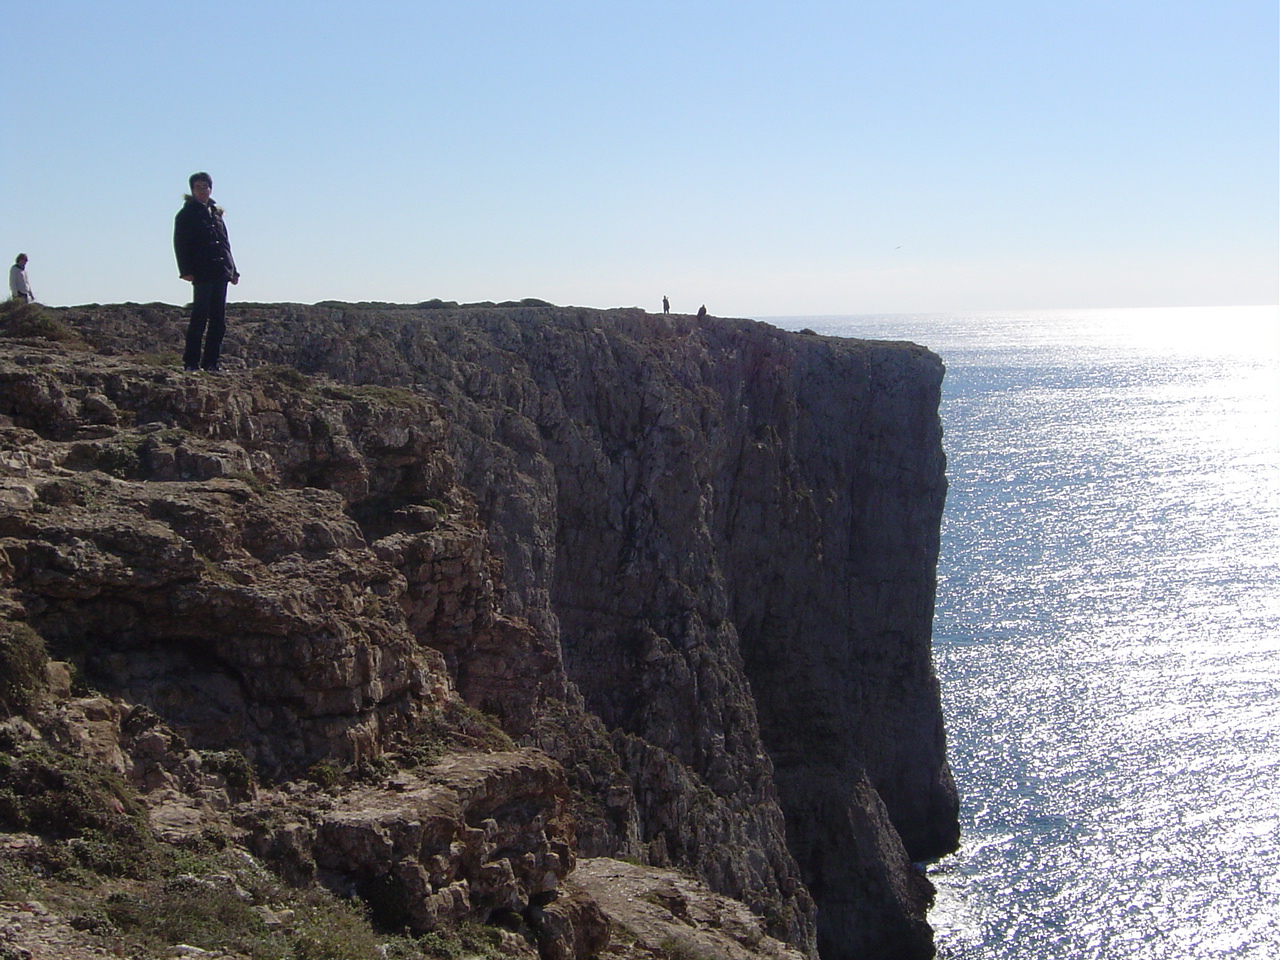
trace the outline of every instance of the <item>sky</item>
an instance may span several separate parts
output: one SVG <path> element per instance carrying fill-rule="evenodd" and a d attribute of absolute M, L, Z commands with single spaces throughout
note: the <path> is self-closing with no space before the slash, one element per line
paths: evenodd
<path fill-rule="evenodd" d="M 52 305 L 190 300 L 172 257 L 172 222 L 193 171 L 210 172 L 242 275 L 232 301 L 496 301 L 533 297 L 561 304 L 658 308 L 665 293 L 677 312 L 764 316 L 1054 308 L 1274 304 L 1280 299 L 1280 17 L 1275 0 L 778 0 L 589 0 L 470 0 L 398 2 L 110 0 L 5 4 L 0 79 L 8 98 L 0 123 L 0 256 L 30 255 L 28 274 L 38 300 Z"/>

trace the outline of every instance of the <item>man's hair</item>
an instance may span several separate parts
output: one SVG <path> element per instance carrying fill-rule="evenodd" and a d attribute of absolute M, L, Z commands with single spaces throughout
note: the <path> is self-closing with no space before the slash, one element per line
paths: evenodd
<path fill-rule="evenodd" d="M 198 172 L 191 175 L 189 179 L 189 187 L 194 190 L 194 184 L 199 181 L 203 181 L 212 187 L 212 178 L 207 172 Z"/>
<path fill-rule="evenodd" d="M 15 259 L 15 264 L 19 263 L 24 260 L 29 259 L 25 253 L 19 253 Z"/>

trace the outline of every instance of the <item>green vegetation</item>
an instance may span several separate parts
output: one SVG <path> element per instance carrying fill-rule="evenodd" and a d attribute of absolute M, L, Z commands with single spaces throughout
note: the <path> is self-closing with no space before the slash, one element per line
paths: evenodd
<path fill-rule="evenodd" d="M 96 467 L 109 475 L 122 479 L 138 479 L 141 475 L 142 460 L 139 450 L 141 441 L 134 440 L 130 442 L 116 442 L 105 444 L 97 451 Z"/>
<path fill-rule="evenodd" d="M 514 742 L 500 727 L 494 718 L 460 701 L 449 701 L 440 706 L 434 707 L 412 736 L 398 745 L 397 755 L 406 767 L 428 766 L 437 762 L 450 752 L 461 751 L 499 752 L 515 749 Z"/>
<path fill-rule="evenodd" d="M 46 668 L 48 657 L 43 638 L 26 624 L 6 621 L 0 624 L 0 717 L 30 714 L 42 703 L 47 691 Z"/>
<path fill-rule="evenodd" d="M 60 903 L 75 928 L 96 934 L 137 958 L 167 958 L 179 942 L 211 951 L 234 952 L 256 960 L 451 960 L 502 957 L 498 931 L 473 923 L 416 937 L 407 934 L 381 932 L 372 925 L 360 901 L 342 899 L 318 886 L 301 892 L 282 885 L 265 872 L 245 868 L 242 860 L 225 855 L 204 859 L 195 870 L 113 891 L 98 900 L 86 888 L 77 893 L 63 889 Z"/>
<path fill-rule="evenodd" d="M 101 764 L 54 749 L 41 742 L 9 743 L 0 744 L 6 751 L 0 755 L 0 830 L 33 833 L 49 841 L 32 853 L 35 864 L 46 875 L 73 882 L 83 882 L 89 875 L 138 878 L 153 876 L 163 868 L 163 853 L 151 834 L 141 806 L 123 778 Z"/>
<path fill-rule="evenodd" d="M 343 766 L 331 759 L 324 759 L 314 764 L 305 771 L 304 778 L 327 790 L 334 790 L 348 781 Z"/>
<path fill-rule="evenodd" d="M 40 889 L 40 881 L 25 864 L 0 858 L 0 901 L 22 901 L 34 898 Z"/>
<path fill-rule="evenodd" d="M 256 776 L 252 766 L 244 755 L 238 750 L 201 751 L 200 755 L 203 768 L 219 774 L 223 777 L 229 794 L 234 801 L 246 800 L 252 796 L 256 782 Z"/>
<path fill-rule="evenodd" d="M 62 321 L 50 316 L 37 304 L 10 300 L 0 303 L 0 336 L 21 339 L 40 339 L 68 344 L 83 342 L 79 334 Z"/>
<path fill-rule="evenodd" d="M 108 948 L 139 960 L 162 960 L 171 956 L 173 944 L 184 943 L 206 950 L 232 952 L 256 960 L 452 960 L 502 957 L 498 931 L 473 923 L 416 937 L 393 927 L 377 927 L 360 901 L 343 899 L 310 882 L 300 888 L 281 881 L 212 829 L 180 846 L 161 843 L 152 836 L 142 807 L 129 784 L 104 766 L 36 741 L 22 741 L 0 726 L 0 832 L 31 835 L 27 841 L 0 851 L 0 899 L 37 899 Z M 247 790 L 253 775 L 245 758 L 233 750 L 201 753 L 202 763 L 222 774 L 230 784 Z"/>
<path fill-rule="evenodd" d="M 474 922 L 462 924 L 457 930 L 425 934 L 417 940 L 414 946 L 421 951 L 421 955 L 436 960 L 494 960 L 504 956 L 501 937 L 497 930 Z M 396 954 L 389 951 L 387 957 L 400 957 L 404 960 L 412 960 L 418 954 Z"/>
<path fill-rule="evenodd" d="M 378 785 L 384 782 L 399 769 L 395 761 L 389 757 L 385 755 L 374 758 L 368 757 L 362 758 L 350 767 L 350 776 L 354 781 L 372 785 Z"/>
<path fill-rule="evenodd" d="M 381 956 L 379 939 L 357 906 L 318 889 L 272 906 L 267 903 L 283 892 L 268 882 L 241 884 L 250 878 L 220 874 L 204 879 L 186 873 L 132 892 L 118 892 L 109 896 L 98 913 L 105 928 L 116 931 L 155 953 L 172 944 L 185 943 L 208 950 L 233 950 L 258 960 L 371 960 Z"/>

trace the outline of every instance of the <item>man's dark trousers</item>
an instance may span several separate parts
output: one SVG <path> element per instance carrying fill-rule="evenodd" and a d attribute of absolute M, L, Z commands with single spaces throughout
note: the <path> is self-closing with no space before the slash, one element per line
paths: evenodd
<path fill-rule="evenodd" d="M 192 312 L 188 328 L 183 362 L 186 369 L 217 370 L 219 365 L 221 346 L 225 331 L 225 312 L 228 281 L 224 280 L 216 281 L 205 281 L 195 280 L 193 284 Z M 204 343 L 203 356 L 201 349 L 203 339 Z"/>

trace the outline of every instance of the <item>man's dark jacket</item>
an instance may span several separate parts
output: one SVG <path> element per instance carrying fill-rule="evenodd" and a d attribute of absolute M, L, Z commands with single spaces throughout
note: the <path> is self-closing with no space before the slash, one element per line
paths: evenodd
<path fill-rule="evenodd" d="M 197 282 L 229 281 L 238 276 L 221 210 L 212 203 L 204 204 L 188 196 L 185 204 L 175 217 L 174 245 L 180 277 L 190 276 Z"/>

